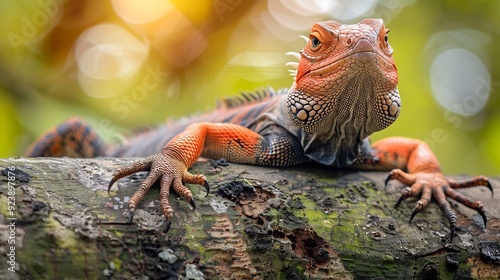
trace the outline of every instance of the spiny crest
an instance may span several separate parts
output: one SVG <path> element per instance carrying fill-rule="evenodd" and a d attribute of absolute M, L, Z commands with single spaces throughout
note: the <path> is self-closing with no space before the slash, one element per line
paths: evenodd
<path fill-rule="evenodd" d="M 282 95 L 287 93 L 288 89 L 279 89 L 276 91 L 271 88 L 265 88 L 251 92 L 250 91 L 244 92 L 241 91 L 239 95 L 223 99 L 218 103 L 217 108 L 222 108 L 226 109 L 233 108 L 263 101 L 271 98 L 278 95 Z"/>
<path fill-rule="evenodd" d="M 300 63 L 292 61 L 294 62 L 290 62 L 286 63 L 286 66 L 289 66 L 293 68 L 294 69 L 287 70 L 289 71 L 291 76 L 294 76 L 294 80 L 297 73 L 297 71 L 299 64 Z M 295 58 L 300 62 L 301 57 L 300 53 L 296 52 L 287 52 L 286 55 L 289 55 L 294 57 Z M 305 40 L 306 44 L 309 42 L 309 38 L 303 35 L 300 35 L 299 37 Z"/>

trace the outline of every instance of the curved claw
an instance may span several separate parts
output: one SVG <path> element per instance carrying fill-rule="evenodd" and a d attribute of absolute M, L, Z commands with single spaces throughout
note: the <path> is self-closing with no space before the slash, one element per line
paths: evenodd
<path fill-rule="evenodd" d="M 396 208 L 399 207 L 400 203 L 409 197 L 413 196 L 412 195 L 412 189 L 410 187 L 406 187 L 408 188 L 405 188 L 403 193 L 402 193 L 395 206 Z"/>
<path fill-rule="evenodd" d="M 454 225 L 450 225 L 450 242 L 452 241 L 454 236 L 455 236 L 456 227 Z"/>
<path fill-rule="evenodd" d="M 411 215 L 409 222 L 410 225 L 411 223 L 411 222 L 418 212 L 420 212 L 420 210 L 416 208 L 415 208 Z"/>
<path fill-rule="evenodd" d="M 444 210 L 445 215 L 447 218 L 449 222 L 450 230 L 450 242 L 452 241 L 455 235 L 456 227 L 457 216 L 456 215 L 450 208 L 446 207 Z"/>
<path fill-rule="evenodd" d="M 476 211 L 482 216 L 480 217 L 482 217 L 485 229 L 486 229 L 487 225 L 487 221 L 486 212 L 484 209 L 484 207 L 482 207 Z"/>
<path fill-rule="evenodd" d="M 204 186 L 206 191 L 206 196 L 204 197 L 207 197 L 210 191 L 210 187 L 207 181 L 205 180 L 204 184 L 202 185 Z"/>
<path fill-rule="evenodd" d="M 135 209 L 129 209 L 129 217 L 128 217 L 129 219 L 128 224 L 132 224 L 133 222 L 133 220 Z"/>
<path fill-rule="evenodd" d="M 196 209 L 196 205 L 194 200 L 192 197 L 189 201 L 189 203 L 193 209 Z"/>
<path fill-rule="evenodd" d="M 445 215 L 449 222 L 450 230 L 450 243 L 455 235 L 456 225 L 457 217 L 453 210 L 451 210 L 449 202 L 444 204 L 441 204 L 440 206 L 443 210 Z"/>
<path fill-rule="evenodd" d="M 389 182 L 390 181 L 394 178 L 392 178 L 392 173 L 390 173 L 387 177 L 384 182 L 384 186 L 386 187 Z"/>
<path fill-rule="evenodd" d="M 398 200 L 395 205 L 395 208 L 399 207 L 400 203 L 406 199 L 405 195 L 403 193 Z"/>
<path fill-rule="evenodd" d="M 486 186 L 490 191 L 491 193 L 491 197 L 495 196 L 494 195 L 493 189 L 491 184 L 488 180 Z"/>
<path fill-rule="evenodd" d="M 166 220 L 166 225 L 164 231 L 166 233 L 168 232 L 171 226 L 171 220 L 169 219 Z"/>
<path fill-rule="evenodd" d="M 107 192 L 108 192 L 109 195 L 110 190 L 113 185 L 117 180 L 115 177 L 113 177 L 110 182 L 108 186 Z"/>

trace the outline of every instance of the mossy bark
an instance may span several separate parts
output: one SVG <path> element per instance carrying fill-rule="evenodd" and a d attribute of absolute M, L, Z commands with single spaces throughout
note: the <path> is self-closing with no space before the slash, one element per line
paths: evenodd
<path fill-rule="evenodd" d="M 367 278 L 406 279 L 410 278 L 441 279 L 496 277 L 500 276 L 500 221 L 500 207 L 485 188 L 470 189 L 463 192 L 485 204 L 489 217 L 487 230 L 483 230 L 482 220 L 478 214 L 454 203 L 460 230 L 451 244 L 447 244 L 448 222 L 434 203 L 417 215 L 411 225 L 408 221 L 414 203 L 404 202 L 397 210 L 394 205 L 399 196 L 399 186 L 393 183 L 386 187 L 382 184 L 387 172 L 359 172 L 347 170 L 334 170 L 321 166 L 304 166 L 282 169 L 233 164 L 217 167 L 200 161 L 192 169 L 192 173 L 205 173 L 213 189 L 207 197 L 202 187 L 190 185 L 198 207 L 194 210 L 183 200 L 172 194 L 169 200 L 175 211 L 172 226 L 168 233 L 163 232 L 165 221 L 159 209 L 158 187 L 153 187 L 139 206 L 132 225 L 110 225 L 106 222 L 126 223 L 127 219 L 127 201 L 137 188 L 146 173 L 140 173 L 120 180 L 108 195 L 107 188 L 112 172 L 118 167 L 130 163 L 134 159 L 89 159 L 47 158 L 31 159 L 0 159 L 0 168 L 8 170 L 0 178 L 0 279 L 179 279 L 363 279 Z M 498 194 L 499 180 L 492 179 L 494 188 Z"/>

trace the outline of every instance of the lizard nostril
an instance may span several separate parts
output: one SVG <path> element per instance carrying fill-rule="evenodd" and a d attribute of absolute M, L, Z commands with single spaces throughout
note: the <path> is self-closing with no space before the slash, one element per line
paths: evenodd
<path fill-rule="evenodd" d="M 351 38 L 347 38 L 346 40 L 346 44 L 349 45 L 353 44 L 352 43 L 352 39 Z"/>

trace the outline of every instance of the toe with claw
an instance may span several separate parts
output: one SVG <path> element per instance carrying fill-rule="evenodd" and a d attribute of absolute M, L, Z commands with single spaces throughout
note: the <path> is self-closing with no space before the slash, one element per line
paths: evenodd
<path fill-rule="evenodd" d="M 394 169 L 389 174 L 385 182 L 386 186 L 390 180 L 396 180 L 408 186 L 404 190 L 401 196 L 397 202 L 396 207 L 404 200 L 409 197 L 421 196 L 417 202 L 412 213 L 409 221 L 410 223 L 417 213 L 424 209 L 433 197 L 443 211 L 449 222 L 450 226 L 450 241 L 454 237 L 456 226 L 457 217 L 451 208 L 451 204 L 446 199 L 450 198 L 470 208 L 475 210 L 481 215 L 486 229 L 487 220 L 486 213 L 483 205 L 480 201 L 476 201 L 456 191 L 456 189 L 461 189 L 479 186 L 485 186 L 493 193 L 492 187 L 487 178 L 483 176 L 478 176 L 470 179 L 458 181 L 446 178 L 441 172 L 421 172 L 409 174 L 399 169 Z"/>
<path fill-rule="evenodd" d="M 129 223 L 132 223 L 135 210 L 140 201 L 155 182 L 160 179 L 160 208 L 167 221 L 165 231 L 167 232 L 171 225 L 171 220 L 173 216 L 173 210 L 169 203 L 169 198 L 170 190 L 173 189 L 179 196 L 184 197 L 194 210 L 196 205 L 191 192 L 184 184 L 186 183 L 197 184 L 204 186 L 208 196 L 209 186 L 205 176 L 198 174 L 192 174 L 187 171 L 186 164 L 180 160 L 165 154 L 156 154 L 127 166 L 120 168 L 115 171 L 108 187 L 108 193 L 114 183 L 119 179 L 138 172 L 145 171 L 150 171 L 145 180 L 141 183 L 138 190 L 131 197 L 128 204 L 129 212 Z"/>

